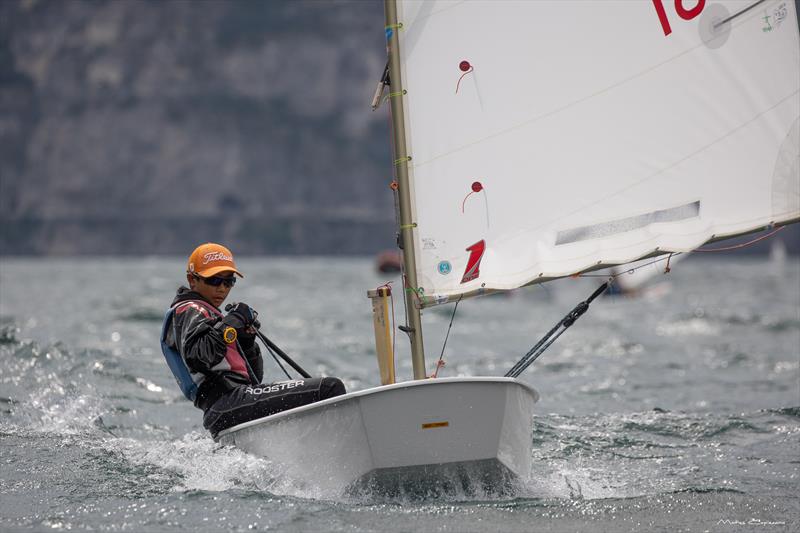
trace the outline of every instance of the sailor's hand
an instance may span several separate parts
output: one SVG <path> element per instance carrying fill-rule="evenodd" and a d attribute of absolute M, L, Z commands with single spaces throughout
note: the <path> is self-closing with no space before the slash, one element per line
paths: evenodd
<path fill-rule="evenodd" d="M 252 348 L 255 343 L 256 331 L 257 331 L 253 326 L 249 326 L 241 330 L 237 331 L 237 335 L 238 339 L 240 345 L 243 350 L 248 351 Z"/>
<path fill-rule="evenodd" d="M 227 343 L 238 342 L 244 351 L 251 350 L 255 342 L 255 336 L 260 325 L 257 319 L 258 313 L 246 304 L 242 303 L 233 303 L 226 306 L 225 309 L 229 314 L 222 318 L 220 326 L 225 333 L 223 337 Z"/>
<path fill-rule="evenodd" d="M 258 327 L 259 325 L 257 318 L 259 314 L 244 302 L 228 304 L 225 309 L 229 314 L 222 320 L 225 321 L 230 318 L 231 322 L 227 322 L 233 327 L 243 332 L 246 328 L 250 328 L 252 326 Z M 232 324 L 235 321 L 237 325 Z"/>

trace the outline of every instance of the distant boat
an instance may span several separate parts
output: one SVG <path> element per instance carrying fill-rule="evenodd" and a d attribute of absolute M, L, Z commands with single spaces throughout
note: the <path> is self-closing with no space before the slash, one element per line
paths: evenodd
<path fill-rule="evenodd" d="M 375 262 L 375 266 L 378 272 L 385 273 L 397 273 L 402 271 L 402 257 L 399 250 L 385 250 L 377 255 Z"/>

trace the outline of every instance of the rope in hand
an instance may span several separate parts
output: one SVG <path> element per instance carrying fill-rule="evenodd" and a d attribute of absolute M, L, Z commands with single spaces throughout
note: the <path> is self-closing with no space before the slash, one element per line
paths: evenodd
<path fill-rule="evenodd" d="M 436 364 L 436 368 L 430 378 L 437 378 L 440 369 L 445 366 L 445 362 L 443 360 L 443 356 L 445 349 L 453 323 L 457 308 L 460 302 L 463 297 L 463 292 L 457 301 L 456 301 L 446 335 L 439 358 Z"/>

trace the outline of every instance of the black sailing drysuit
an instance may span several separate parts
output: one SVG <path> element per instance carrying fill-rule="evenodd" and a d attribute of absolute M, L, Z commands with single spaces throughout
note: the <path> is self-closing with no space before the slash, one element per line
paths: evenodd
<path fill-rule="evenodd" d="M 188 372 L 188 376 L 182 376 L 169 364 L 184 392 L 191 386 L 191 394 L 186 394 L 204 413 L 203 425 L 215 436 L 222 430 L 244 422 L 345 393 L 344 385 L 336 378 L 313 378 L 260 385 L 263 378 L 263 362 L 258 345 L 251 339 L 228 344 L 224 341 L 219 324 L 223 316 L 222 312 L 197 293 L 182 286 L 178 291 L 165 320 L 162 337 L 162 347 L 169 362 L 168 351 L 179 354 Z"/>

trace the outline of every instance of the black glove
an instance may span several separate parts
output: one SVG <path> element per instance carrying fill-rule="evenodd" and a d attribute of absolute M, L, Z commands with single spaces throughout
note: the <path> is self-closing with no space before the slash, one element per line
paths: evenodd
<path fill-rule="evenodd" d="M 260 327 L 260 324 L 257 319 L 258 313 L 245 303 L 239 302 L 241 303 L 233 303 L 226 305 L 225 310 L 229 313 L 222 321 L 238 330 L 240 329 L 244 330 L 250 326 Z"/>
<path fill-rule="evenodd" d="M 236 337 L 243 350 L 247 351 L 251 349 L 255 342 L 255 332 L 250 328 L 259 328 L 260 324 L 257 319 L 258 313 L 244 303 L 233 303 L 228 305 L 224 308 L 229 313 L 220 321 L 223 325 L 231 327 L 236 330 Z"/>
<path fill-rule="evenodd" d="M 255 333 L 251 333 L 252 329 L 248 328 L 240 332 L 237 329 L 237 339 L 243 351 L 248 352 L 252 349 L 255 343 Z"/>

